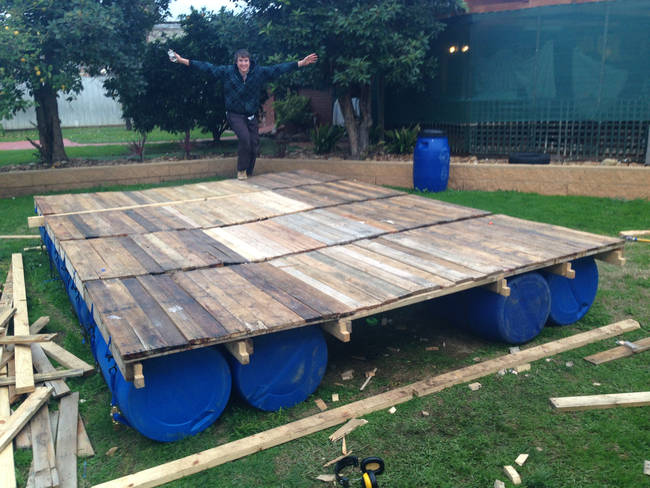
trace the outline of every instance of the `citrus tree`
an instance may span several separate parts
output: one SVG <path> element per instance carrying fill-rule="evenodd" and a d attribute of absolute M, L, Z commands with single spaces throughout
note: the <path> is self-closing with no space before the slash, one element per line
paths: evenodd
<path fill-rule="evenodd" d="M 35 106 L 39 139 L 37 145 L 43 162 L 49 166 L 56 161 L 68 159 L 64 149 L 58 112 L 57 97 L 62 96 L 72 98 L 82 90 L 81 69 L 90 75 L 109 74 L 134 69 L 138 64 L 147 35 L 155 23 L 164 18 L 169 0 L 0 0 L 0 117 L 9 118 L 30 103 Z"/>

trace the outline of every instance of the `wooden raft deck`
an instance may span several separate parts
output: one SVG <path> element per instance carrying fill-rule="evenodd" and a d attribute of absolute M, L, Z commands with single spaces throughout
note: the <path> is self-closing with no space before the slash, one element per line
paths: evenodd
<path fill-rule="evenodd" d="M 230 180 L 132 192 L 113 192 L 35 197 L 36 207 L 48 233 L 93 315 L 127 380 L 132 378 L 132 365 L 147 358 L 213 344 L 238 342 L 260 334 L 324 322 L 327 330 L 344 339 L 349 320 L 477 286 L 498 283 L 509 276 L 536 269 L 546 268 L 587 255 L 610 259 L 619 259 L 624 240 L 509 217 L 402 193 L 398 191 L 306 171 L 260 175 L 244 181 Z"/>

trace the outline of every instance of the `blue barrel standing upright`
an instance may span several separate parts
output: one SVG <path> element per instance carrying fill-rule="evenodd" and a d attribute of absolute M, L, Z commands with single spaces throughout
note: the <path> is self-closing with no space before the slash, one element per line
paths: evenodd
<path fill-rule="evenodd" d="M 414 188 L 423 191 L 438 192 L 446 190 L 449 177 L 449 170 L 450 154 L 448 141 L 444 131 L 429 129 L 424 129 L 419 132 L 414 152 L 413 165 L 413 180 Z"/>

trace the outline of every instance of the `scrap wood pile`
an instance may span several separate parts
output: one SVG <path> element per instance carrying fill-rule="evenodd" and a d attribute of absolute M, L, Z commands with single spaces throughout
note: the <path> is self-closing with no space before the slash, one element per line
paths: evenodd
<path fill-rule="evenodd" d="M 27 487 L 77 487 L 77 458 L 95 455 L 78 410 L 79 394 L 71 391 L 64 378 L 83 376 L 92 372 L 96 369 L 52 341 L 56 334 L 41 334 L 41 330 L 49 323 L 49 317 L 41 317 L 29 326 L 22 255 L 14 254 L 0 300 L 0 488 L 14 488 L 16 484 L 13 451 L 17 449 L 32 449 L 32 464 L 27 483 Z M 61 367 L 55 368 L 49 359 L 56 361 Z"/>

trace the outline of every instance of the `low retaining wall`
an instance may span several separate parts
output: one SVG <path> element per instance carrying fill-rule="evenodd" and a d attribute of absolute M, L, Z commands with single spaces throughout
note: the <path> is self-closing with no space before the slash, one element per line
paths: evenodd
<path fill-rule="evenodd" d="M 478 190 L 487 191 L 506 190 L 539 193 L 549 195 L 579 195 L 629 199 L 650 199 L 650 168 L 636 167 L 606 167 L 582 165 L 568 166 L 452 163 L 450 171 L 449 187 L 458 190 Z M 137 184 L 212 177 L 216 176 L 234 177 L 236 173 L 236 158 L 210 159 L 57 169 L 0 173 L 0 198 L 82 188 L 91 188 L 103 185 Z M 261 158 L 256 165 L 256 174 L 302 169 L 308 169 L 381 185 L 412 187 L 412 163 L 408 161 L 364 161 L 331 159 L 313 160 Z"/>

